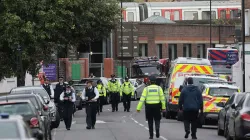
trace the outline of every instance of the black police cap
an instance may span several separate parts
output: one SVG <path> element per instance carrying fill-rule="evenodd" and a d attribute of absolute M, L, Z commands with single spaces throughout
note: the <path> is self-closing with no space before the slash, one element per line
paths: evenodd
<path fill-rule="evenodd" d="M 111 77 L 115 77 L 115 74 L 112 74 Z"/>

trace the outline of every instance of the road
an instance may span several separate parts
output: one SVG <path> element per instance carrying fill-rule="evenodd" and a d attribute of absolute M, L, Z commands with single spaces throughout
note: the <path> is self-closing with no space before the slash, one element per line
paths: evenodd
<path fill-rule="evenodd" d="M 104 112 L 97 116 L 97 120 L 96 129 L 88 130 L 86 128 L 86 124 L 85 119 L 86 115 L 84 109 L 76 112 L 74 119 L 73 117 L 72 127 L 70 131 L 67 131 L 63 122 L 61 122 L 60 127 L 52 131 L 53 136 L 53 140 L 80 140 L 84 139 L 93 140 L 100 140 L 98 139 L 105 140 L 147 140 L 149 136 L 148 128 L 145 119 L 145 113 L 143 109 L 140 113 L 136 113 L 135 109 L 138 102 L 132 102 L 132 108 L 131 112 L 124 112 L 123 107 L 121 103 L 119 105 L 119 112 L 111 112 L 110 105 L 104 106 Z M 168 120 L 164 118 L 161 121 L 161 133 L 160 131 L 161 136 L 158 140 L 184 140 L 184 136 L 185 132 L 184 133 L 183 123 L 175 120 Z M 226 140 L 223 137 L 217 136 L 217 132 L 216 127 L 209 126 L 198 130 L 197 136 L 199 140 Z"/>

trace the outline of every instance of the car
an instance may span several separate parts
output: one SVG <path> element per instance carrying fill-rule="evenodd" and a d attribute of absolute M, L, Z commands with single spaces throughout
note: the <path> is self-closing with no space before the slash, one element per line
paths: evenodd
<path fill-rule="evenodd" d="M 236 104 L 237 105 L 241 99 L 245 96 L 245 93 L 236 93 L 224 104 L 220 104 L 221 108 L 222 107 L 224 108 L 220 110 L 218 117 L 218 121 L 217 134 L 221 136 L 224 135 L 225 137 L 227 136 L 227 132 L 228 128 L 227 129 L 229 117 L 233 110 L 231 107 L 232 104 Z"/>
<path fill-rule="evenodd" d="M 50 112 L 48 110 L 48 106 L 46 104 L 42 104 L 39 98 L 40 95 L 32 94 L 19 94 L 17 95 L 9 95 L 1 97 L 0 96 L 0 101 L 2 101 L 9 100 L 7 101 L 16 100 L 30 100 L 30 101 L 34 106 L 38 112 L 39 114 L 43 119 L 43 123 L 45 130 L 45 132 L 51 133 L 50 128 L 51 130 L 50 124 L 51 126 Z M 51 134 L 47 135 L 47 136 L 51 137 Z"/>
<path fill-rule="evenodd" d="M 47 138 L 50 138 L 47 136 L 52 134 L 47 132 L 46 131 L 43 124 L 43 120 L 41 116 L 40 116 L 38 112 L 30 101 L 31 100 L 13 100 L 9 101 L 8 100 L 4 101 L 0 101 L 0 113 L 7 113 L 10 115 L 20 115 L 22 116 L 24 120 L 30 128 L 34 137 L 35 135 L 37 139 L 41 140 L 45 139 L 46 140 L 52 140 Z M 42 135 L 44 136 L 41 136 Z"/>
<path fill-rule="evenodd" d="M 40 95 L 45 101 L 49 108 L 49 112 L 51 113 L 51 128 L 58 128 L 60 124 L 60 117 L 59 113 L 55 104 L 50 98 L 50 97 L 46 91 L 45 89 L 40 86 L 25 86 L 21 87 L 18 87 L 11 89 L 10 94 L 24 94 L 31 93 L 29 94 L 35 93 Z"/>
<path fill-rule="evenodd" d="M 232 104 L 231 107 L 233 110 L 229 117 L 228 124 L 227 140 L 230 140 L 235 139 L 233 140 L 249 139 L 250 137 L 250 93 L 246 93 L 241 99 L 238 104 Z"/>
<path fill-rule="evenodd" d="M 76 94 L 75 92 L 76 96 L 76 100 L 75 104 L 78 109 L 78 110 L 82 110 L 83 106 L 83 102 L 84 103 L 81 97 L 82 95 L 82 93 L 83 89 L 88 85 L 84 84 L 73 84 L 72 86 L 75 90 Z"/>
<path fill-rule="evenodd" d="M 34 139 L 30 129 L 24 121 L 22 116 L 18 115 L 9 116 L 9 114 L 3 113 L 1 114 L 0 115 L 0 126 L 5 129 L 1 129 L 0 134 L 0 140 L 12 139 L 29 140 L 35 140 L 35 137 Z M 43 137 L 41 134 L 40 139 Z"/>

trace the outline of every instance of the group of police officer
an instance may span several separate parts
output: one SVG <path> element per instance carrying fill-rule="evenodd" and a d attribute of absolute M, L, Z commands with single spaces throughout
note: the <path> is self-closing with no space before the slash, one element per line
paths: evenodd
<path fill-rule="evenodd" d="M 162 88 L 156 84 L 156 80 L 157 80 L 155 76 L 149 76 L 150 85 L 144 88 L 139 102 L 137 108 L 137 112 L 141 112 L 140 111 L 145 102 L 145 110 L 149 128 L 149 135 L 150 135 L 149 139 L 153 139 L 153 124 L 155 121 L 156 137 L 159 138 L 160 136 L 159 130 L 160 128 L 161 112 L 166 110 L 165 99 Z M 59 77 L 59 82 L 56 86 L 54 94 L 54 92 L 49 84 L 47 79 L 44 85 L 42 85 L 45 89 L 50 95 L 50 96 L 54 98 L 55 103 L 58 104 L 58 109 L 60 113 L 62 120 L 64 120 L 65 124 L 67 130 L 70 130 L 72 120 L 73 108 L 76 97 L 74 89 L 71 86 L 64 83 L 63 77 Z M 93 86 L 90 79 L 87 83 L 87 87 L 83 90 L 82 95 L 82 99 L 86 101 L 86 115 L 87 113 L 86 121 L 87 125 L 86 129 L 95 129 L 96 118 L 97 110 L 98 108 L 102 113 L 103 107 L 106 101 L 106 90 L 102 82 L 99 80 L 96 87 Z M 125 78 L 125 81 L 121 86 L 119 82 L 115 77 L 115 75 L 111 75 L 111 79 L 108 83 L 108 89 L 110 96 L 111 102 L 112 112 L 118 111 L 118 105 L 122 96 L 124 111 L 130 112 L 131 96 L 134 96 L 134 89 L 128 77 Z"/>

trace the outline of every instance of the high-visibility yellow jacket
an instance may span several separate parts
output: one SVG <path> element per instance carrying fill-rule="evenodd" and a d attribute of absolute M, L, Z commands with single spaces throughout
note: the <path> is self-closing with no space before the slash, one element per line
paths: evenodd
<path fill-rule="evenodd" d="M 141 110 L 141 109 L 143 105 L 145 101 L 146 103 L 147 104 L 157 104 L 161 103 L 161 105 L 162 109 L 166 109 L 166 104 L 165 97 L 163 91 L 161 87 L 156 85 L 152 85 L 145 87 L 142 94 L 139 102 L 137 106 L 137 110 Z"/>
<path fill-rule="evenodd" d="M 112 92 L 110 93 L 115 92 L 120 92 L 120 85 L 118 81 L 119 80 L 112 81 L 111 79 L 108 83 L 108 88 L 109 92 Z"/>
<path fill-rule="evenodd" d="M 121 97 L 123 92 L 124 93 L 127 95 L 131 93 L 132 93 L 132 97 L 134 94 L 134 90 L 133 85 L 129 82 L 124 82 L 121 87 L 121 91 L 120 93 Z"/>
<path fill-rule="evenodd" d="M 103 96 L 106 97 L 106 89 L 102 84 L 98 84 L 97 87 L 99 94 L 99 96 Z"/>

